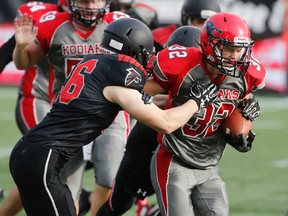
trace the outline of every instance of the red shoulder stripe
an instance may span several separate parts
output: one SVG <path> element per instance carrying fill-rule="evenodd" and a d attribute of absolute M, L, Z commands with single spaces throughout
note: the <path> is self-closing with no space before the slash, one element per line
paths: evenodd
<path fill-rule="evenodd" d="M 126 62 L 135 66 L 141 70 L 142 70 L 146 77 L 147 75 L 147 73 L 143 66 L 135 59 L 129 56 L 121 54 L 119 54 L 118 56 L 118 60 L 119 62 L 123 61 L 121 62 Z"/>

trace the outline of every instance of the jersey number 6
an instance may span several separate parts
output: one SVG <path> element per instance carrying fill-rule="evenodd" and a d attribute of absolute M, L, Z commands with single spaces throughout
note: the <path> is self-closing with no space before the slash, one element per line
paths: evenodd
<path fill-rule="evenodd" d="M 76 65 L 72 72 L 67 78 L 56 99 L 57 101 L 58 99 L 60 103 L 68 104 L 72 100 L 79 97 L 80 94 L 85 84 L 84 80 L 85 76 L 85 74 L 91 74 L 92 72 L 96 67 L 97 61 L 99 60 L 93 59 L 86 61 Z"/>

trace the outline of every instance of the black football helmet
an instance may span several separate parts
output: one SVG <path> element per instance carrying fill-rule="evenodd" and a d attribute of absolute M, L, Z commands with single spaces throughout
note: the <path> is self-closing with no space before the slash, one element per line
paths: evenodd
<path fill-rule="evenodd" d="M 110 5 L 110 0 L 68 0 L 68 6 L 70 14 L 73 20 L 74 21 L 79 24 L 85 26 L 89 27 L 93 27 L 96 26 L 99 21 L 109 9 Z M 91 2 L 96 6 L 92 8 L 88 6 L 92 3 Z"/>
<path fill-rule="evenodd" d="M 199 48 L 200 46 L 200 35 L 201 31 L 199 28 L 192 26 L 184 26 L 177 28 L 170 36 L 167 42 L 167 46 L 171 46 L 175 44 L 178 44 L 185 47 L 194 47 Z"/>
<path fill-rule="evenodd" d="M 136 19 L 132 18 L 121 18 L 110 23 L 104 31 L 101 43 L 101 47 L 114 53 L 124 54 L 132 57 L 136 57 L 140 64 L 141 64 L 145 67 L 149 58 L 153 55 L 153 37 L 151 32 L 147 25 L 140 21 Z"/>
<path fill-rule="evenodd" d="M 204 20 L 205 20 L 211 16 L 212 15 L 221 11 L 220 6 L 218 2 L 218 0 L 185 0 L 181 11 L 181 21 L 182 25 L 189 25 L 191 24 L 190 21 L 191 18 L 200 18 Z"/>

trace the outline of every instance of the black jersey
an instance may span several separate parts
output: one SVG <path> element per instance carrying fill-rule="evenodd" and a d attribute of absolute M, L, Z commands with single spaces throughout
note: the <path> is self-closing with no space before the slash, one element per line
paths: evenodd
<path fill-rule="evenodd" d="M 66 80 L 61 90 L 56 98 L 51 110 L 40 124 L 39 124 L 22 138 L 29 145 L 41 145 L 53 149 L 66 156 L 74 152 L 82 146 L 92 141 L 100 134 L 102 130 L 108 127 L 113 121 L 118 112 L 123 109 L 118 105 L 110 102 L 103 96 L 103 89 L 107 86 L 123 86 L 135 89 L 141 91 L 146 81 L 146 73 L 143 67 L 134 59 L 127 55 L 91 55 L 86 57 L 80 64 L 76 65 L 71 74 Z"/>

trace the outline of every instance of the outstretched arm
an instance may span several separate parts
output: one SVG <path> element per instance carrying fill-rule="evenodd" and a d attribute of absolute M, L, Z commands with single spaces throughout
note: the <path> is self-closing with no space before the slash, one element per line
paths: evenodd
<path fill-rule="evenodd" d="M 12 61 L 12 55 L 15 45 L 15 36 L 14 34 L 11 38 L 0 47 L 0 73 L 2 73 L 2 72 L 6 66 L 6 65 Z"/>
<path fill-rule="evenodd" d="M 104 88 L 103 93 L 106 99 L 113 103 L 117 103 L 119 105 L 136 119 L 147 125 L 155 130 L 159 132 L 166 133 L 170 133 L 174 131 L 186 123 L 193 115 L 198 109 L 206 106 L 216 100 L 217 96 L 217 89 L 214 84 L 204 87 L 196 84 L 191 87 L 190 98 L 187 102 L 180 106 L 165 110 L 160 109 L 154 103 L 148 104 L 144 104 L 141 98 L 142 96 L 137 90 L 124 87 L 116 86 L 109 86 Z"/>
<path fill-rule="evenodd" d="M 23 14 L 25 15 L 20 15 L 19 17 L 14 20 L 15 32 L 15 36 L 16 44 L 15 48 L 13 52 L 13 60 L 15 64 L 18 69 L 27 69 L 31 67 L 37 63 L 43 58 L 44 58 L 45 53 L 44 52 L 39 45 L 34 42 L 35 39 L 38 32 L 38 28 L 34 26 L 33 25 L 33 20 L 31 15 Z"/>
<path fill-rule="evenodd" d="M 141 98 L 141 93 L 134 89 L 130 89 L 125 87 L 115 86 L 108 86 L 103 91 L 104 95 L 110 102 L 119 104 L 119 105 L 136 119 L 141 122 L 147 125 L 155 130 L 159 132 L 166 133 L 170 133 L 177 129 L 186 123 L 191 117 L 198 109 L 198 107 L 195 101 L 191 100 L 179 107 L 166 110 L 160 110 L 154 103 L 148 104 L 144 104 Z"/>

